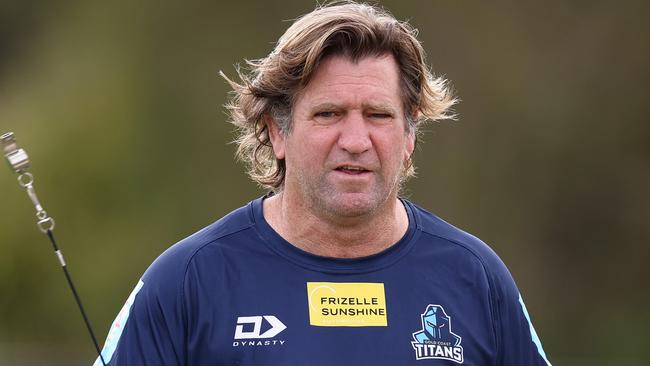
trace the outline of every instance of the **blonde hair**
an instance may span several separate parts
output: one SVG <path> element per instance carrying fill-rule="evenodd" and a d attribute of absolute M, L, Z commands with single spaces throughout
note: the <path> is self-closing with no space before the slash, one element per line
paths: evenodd
<path fill-rule="evenodd" d="M 387 11 L 371 5 L 345 1 L 321 6 L 296 20 L 280 38 L 274 50 L 264 58 L 256 60 L 246 60 L 248 72 L 237 69 L 240 82 L 233 81 L 221 73 L 233 89 L 233 95 L 227 106 L 231 121 L 237 128 L 237 157 L 246 164 L 250 177 L 260 185 L 277 191 L 283 188 L 285 173 L 285 163 L 283 159 L 276 159 L 269 136 L 267 123 L 269 116 L 277 123 L 281 133 L 290 133 L 294 97 L 305 87 L 324 58 L 334 55 L 345 55 L 355 61 L 368 56 L 380 56 L 388 53 L 393 55 L 399 67 L 401 92 L 408 132 L 417 133 L 422 122 L 453 118 L 451 108 L 456 102 L 445 79 L 433 76 L 425 63 L 425 53 L 417 37 L 417 31 L 407 23 L 398 21 Z M 414 168 L 410 161 L 404 171 L 403 180 L 414 175 Z"/>

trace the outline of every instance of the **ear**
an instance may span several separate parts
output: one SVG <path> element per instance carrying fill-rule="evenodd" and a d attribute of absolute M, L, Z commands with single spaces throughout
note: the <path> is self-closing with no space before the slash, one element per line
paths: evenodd
<path fill-rule="evenodd" d="M 405 160 L 408 161 L 412 155 L 414 151 L 416 140 L 415 131 L 415 127 L 411 128 L 407 135 L 407 140 L 405 146 Z M 419 116 L 419 112 L 417 108 L 414 108 L 411 114 L 411 117 L 413 121 L 417 121 L 417 120 Z"/>
<path fill-rule="evenodd" d="M 265 123 L 268 130 L 269 138 L 273 148 L 274 154 L 277 159 L 285 159 L 285 137 L 281 131 L 275 120 L 269 115 L 265 114 L 263 118 Z"/>
<path fill-rule="evenodd" d="M 412 155 L 414 151 L 416 138 L 415 137 L 415 132 L 413 128 L 411 131 L 409 131 L 406 137 L 405 150 L 404 149 L 405 157 L 405 161 L 408 161 Z"/>

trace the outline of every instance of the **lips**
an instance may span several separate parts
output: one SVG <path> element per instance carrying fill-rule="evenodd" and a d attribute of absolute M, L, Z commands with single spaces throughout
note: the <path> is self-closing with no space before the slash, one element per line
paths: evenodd
<path fill-rule="evenodd" d="M 337 167 L 336 166 L 335 170 L 343 173 L 354 175 L 370 172 L 371 171 L 361 166 L 349 165 L 342 165 Z"/>

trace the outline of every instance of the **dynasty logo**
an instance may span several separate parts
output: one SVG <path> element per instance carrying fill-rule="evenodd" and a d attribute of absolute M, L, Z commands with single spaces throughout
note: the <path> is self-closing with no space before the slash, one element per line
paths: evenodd
<path fill-rule="evenodd" d="M 423 314 L 421 314 L 422 330 L 413 333 L 413 340 L 411 343 L 414 350 L 417 360 L 428 359 L 441 359 L 453 361 L 459 363 L 463 363 L 463 349 L 461 345 L 461 337 L 451 331 L 451 319 L 440 305 L 429 304 Z"/>
<path fill-rule="evenodd" d="M 278 318 L 272 315 L 266 315 L 262 316 L 244 316 L 238 317 L 234 338 L 233 347 L 254 346 L 268 346 L 283 345 L 286 340 L 270 339 L 275 337 L 287 328 Z M 270 327 L 262 333 L 263 321 L 265 321 Z"/>

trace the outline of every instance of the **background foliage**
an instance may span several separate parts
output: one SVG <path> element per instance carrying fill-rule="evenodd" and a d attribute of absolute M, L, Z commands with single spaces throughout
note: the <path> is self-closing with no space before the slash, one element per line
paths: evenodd
<path fill-rule="evenodd" d="M 549 2 L 382 1 L 391 12 L 417 26 L 434 71 L 449 77 L 463 102 L 458 107 L 459 121 L 430 126 L 414 159 L 420 175 L 409 183 L 409 198 L 490 243 L 506 262 L 516 278 L 551 361 L 558 365 L 646 365 L 650 359 L 647 330 L 650 325 L 649 298 L 650 139 L 648 91 L 650 76 L 650 33 L 647 25 L 648 3 L 641 1 L 553 1 Z M 234 76 L 234 63 L 266 55 L 292 19 L 314 8 L 312 1 L 136 1 L 56 1 L 0 1 L 0 132 L 13 131 L 32 158 L 37 190 L 46 208 L 58 222 L 56 232 L 100 339 L 104 338 L 111 321 L 148 264 L 169 245 L 261 194 L 233 160 L 232 127 L 225 122 L 226 85 L 217 75 L 218 69 Z M 90 365 L 95 354 L 48 243 L 34 227 L 33 208 L 6 168 L 0 175 L 0 365 Z"/>

